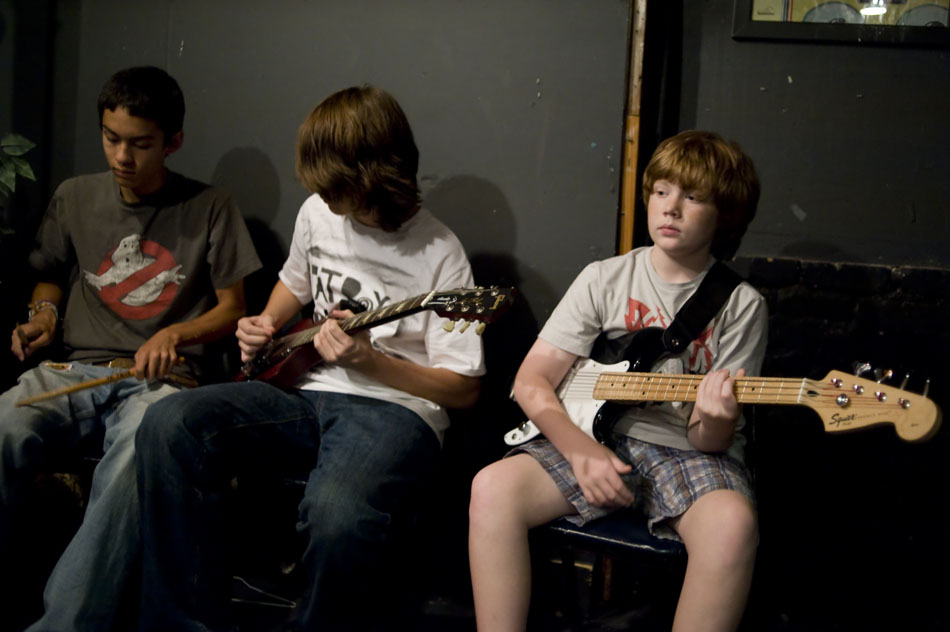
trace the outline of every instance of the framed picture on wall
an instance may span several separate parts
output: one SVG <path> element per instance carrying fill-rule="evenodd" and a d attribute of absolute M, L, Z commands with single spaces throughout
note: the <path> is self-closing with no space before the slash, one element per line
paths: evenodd
<path fill-rule="evenodd" d="M 886 44 L 930 47 L 935 46 L 950 46 L 950 0 L 735 0 L 733 34 L 734 39 L 772 39 L 806 41 L 825 41 L 860 44 Z"/>

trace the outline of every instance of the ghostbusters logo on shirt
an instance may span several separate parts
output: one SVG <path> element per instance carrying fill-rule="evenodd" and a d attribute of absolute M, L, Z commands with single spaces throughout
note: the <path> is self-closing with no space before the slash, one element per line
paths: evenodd
<path fill-rule="evenodd" d="M 142 239 L 141 235 L 132 234 L 123 238 L 115 248 L 107 254 L 96 272 L 83 271 L 85 281 L 96 290 L 103 303 L 124 319 L 141 320 L 153 317 L 165 310 L 176 295 L 180 282 L 186 277 L 179 272 L 181 267 L 170 252 L 158 243 Z"/>
<path fill-rule="evenodd" d="M 629 298 L 626 313 L 624 317 L 626 327 L 628 331 L 633 332 L 646 328 L 655 326 L 665 329 L 669 325 L 659 307 L 653 310 L 645 304 L 633 298 Z M 713 330 L 711 325 L 699 334 L 697 338 L 691 342 L 687 348 L 686 370 L 693 373 L 706 373 L 712 363 L 712 351 L 707 344 Z"/>

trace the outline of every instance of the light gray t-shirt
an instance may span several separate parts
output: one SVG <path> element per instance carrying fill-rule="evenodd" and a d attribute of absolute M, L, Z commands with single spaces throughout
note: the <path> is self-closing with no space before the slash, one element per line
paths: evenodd
<path fill-rule="evenodd" d="M 604 331 L 611 340 L 649 327 L 666 328 L 705 276 L 705 271 L 687 283 L 668 283 L 659 277 L 650 259 L 650 247 L 643 247 L 623 255 L 592 263 L 585 267 L 572 284 L 539 334 L 540 338 L 561 349 L 584 358 L 588 357 L 599 334 Z M 672 374 L 704 374 L 712 370 L 728 367 L 732 373 L 744 367 L 748 376 L 757 375 L 761 368 L 767 340 L 767 308 L 765 300 L 750 284 L 743 282 L 733 292 L 729 299 L 711 322 L 682 354 L 665 359 L 651 371 Z M 640 440 L 680 449 L 694 449 L 686 438 L 686 428 L 693 404 L 673 402 L 632 406 L 616 424 L 615 430 Z M 742 435 L 738 432 L 729 453 L 742 459 Z"/>

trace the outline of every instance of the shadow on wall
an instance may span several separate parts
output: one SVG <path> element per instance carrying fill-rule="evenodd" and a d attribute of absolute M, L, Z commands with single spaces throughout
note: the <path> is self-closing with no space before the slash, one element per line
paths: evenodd
<path fill-rule="evenodd" d="M 426 576 L 421 580 L 431 594 L 451 597 L 464 604 L 471 600 L 467 553 L 468 504 L 471 480 L 482 467 L 502 457 L 507 449 L 502 439 L 505 432 L 523 420 L 519 407 L 509 397 L 514 376 L 524 356 L 537 336 L 538 324 L 531 308 L 538 298 L 525 288 L 543 287 L 544 280 L 535 275 L 526 280 L 523 269 L 513 255 L 516 240 L 514 216 L 506 199 L 498 187 L 483 179 L 462 175 L 438 181 L 431 176 L 422 176 L 423 205 L 453 230 L 466 248 L 477 286 L 516 287 L 517 295 L 510 309 L 485 328 L 483 335 L 487 373 L 483 378 L 481 396 L 471 409 L 450 411 L 452 425 L 445 437 L 442 471 L 434 493 L 443 500 L 422 516 L 420 523 L 430 528 L 431 549 L 440 553 L 428 560 Z"/>
<path fill-rule="evenodd" d="M 269 157 L 262 151 L 253 147 L 239 147 L 228 151 L 219 160 L 212 177 L 212 183 L 230 192 L 242 212 L 262 265 L 262 269 L 246 278 L 247 314 L 256 314 L 261 312 L 277 279 L 277 275 L 286 257 L 287 248 L 282 237 L 271 229 L 271 224 L 278 212 L 280 200 L 280 184 L 277 172 Z"/>
<path fill-rule="evenodd" d="M 435 182 L 431 189 L 423 193 L 424 205 L 453 230 L 465 247 L 472 265 L 476 283 L 481 286 L 516 287 L 518 295 L 510 310 L 486 329 L 483 337 L 486 355 L 487 373 L 483 380 L 483 391 L 478 406 L 458 416 L 472 421 L 461 425 L 470 431 L 464 441 L 471 449 L 473 471 L 503 455 L 505 448 L 502 439 L 503 433 L 522 421 L 520 410 L 508 397 L 514 376 L 524 356 L 537 337 L 538 323 L 531 306 L 549 297 L 536 294 L 552 294 L 543 279 L 521 265 L 513 255 L 517 238 L 514 215 L 502 191 L 490 181 L 468 175 L 459 175 Z M 422 176 L 422 185 L 433 184 L 433 177 Z"/>
<path fill-rule="evenodd" d="M 268 156 L 259 149 L 252 147 L 240 147 L 228 151 L 220 158 L 213 173 L 211 183 L 229 192 L 241 211 L 263 268 L 245 278 L 246 314 L 253 315 L 262 311 L 277 279 L 277 275 L 286 257 L 286 249 L 279 235 L 271 229 L 270 224 L 279 209 L 280 191 L 278 174 Z M 223 366 L 208 375 L 213 380 L 223 380 L 237 374 L 240 368 L 239 350 L 233 336 L 227 336 L 213 344 L 215 348 L 208 357 L 223 358 Z"/>

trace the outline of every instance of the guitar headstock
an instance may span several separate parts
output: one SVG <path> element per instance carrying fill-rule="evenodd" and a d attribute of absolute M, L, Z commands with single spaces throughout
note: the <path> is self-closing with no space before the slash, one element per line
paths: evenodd
<path fill-rule="evenodd" d="M 808 386 L 802 393 L 801 403 L 810 407 L 820 415 L 828 432 L 844 432 L 887 423 L 893 424 L 899 437 L 906 441 L 919 442 L 931 438 L 939 429 L 942 419 L 942 413 L 935 403 L 925 396 L 912 393 L 879 381 L 875 381 L 833 370 L 821 381 L 807 380 Z"/>
<path fill-rule="evenodd" d="M 484 323 L 491 322 L 509 308 L 513 301 L 516 292 L 514 288 L 487 287 L 489 288 L 461 288 L 448 291 L 435 291 L 423 303 L 423 307 L 434 311 L 441 316 L 450 319 L 445 328 L 450 331 L 454 326 L 453 321 L 461 320 L 468 321 L 480 321 L 476 332 L 480 334 L 484 327 Z"/>

